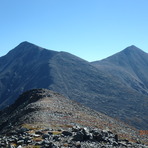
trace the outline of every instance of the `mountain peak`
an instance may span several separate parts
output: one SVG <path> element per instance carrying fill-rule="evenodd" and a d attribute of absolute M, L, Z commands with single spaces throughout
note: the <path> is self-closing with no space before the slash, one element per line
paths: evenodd
<path fill-rule="evenodd" d="M 35 47 L 42 48 L 34 44 L 27 41 L 23 41 L 25 42 L 21 42 L 16 48 L 26 48 L 26 49 L 31 47 Z"/>
<path fill-rule="evenodd" d="M 45 49 L 34 44 L 27 41 L 23 41 L 25 42 L 22 42 L 8 53 L 10 56 L 9 55 L 9 59 L 11 55 L 14 59 L 14 55 L 15 57 L 24 55 L 28 54 L 33 55 L 36 53 L 36 54 L 41 51 Z"/>
<path fill-rule="evenodd" d="M 123 52 L 127 54 L 132 53 L 138 53 L 136 52 L 140 53 L 138 52 L 144 52 L 142 50 L 134 45 L 132 45 L 126 48 L 122 51 L 120 52 Z"/>
<path fill-rule="evenodd" d="M 33 44 L 27 41 L 22 41 L 24 42 L 19 43 L 24 45 L 27 44 Z"/>
<path fill-rule="evenodd" d="M 134 45 L 132 45 L 127 47 L 128 48 L 139 48 Z"/>

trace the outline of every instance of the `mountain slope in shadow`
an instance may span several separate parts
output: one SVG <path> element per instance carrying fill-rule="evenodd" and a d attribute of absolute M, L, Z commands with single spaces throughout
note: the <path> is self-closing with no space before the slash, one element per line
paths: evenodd
<path fill-rule="evenodd" d="M 57 52 L 45 49 L 37 46 L 33 44 L 27 42 L 23 42 L 11 51 L 6 55 L 0 58 L 0 107 L 1 109 L 13 103 L 20 94 L 25 91 L 36 88 L 46 88 L 60 93 L 67 97 L 80 103 L 91 108 L 101 112 L 129 123 L 139 129 L 148 129 L 147 106 L 148 106 L 147 95 L 136 90 L 126 86 L 123 82 L 106 72 L 100 70 L 90 63 L 80 58 L 68 53 L 64 52 Z"/>
<path fill-rule="evenodd" d="M 92 62 L 93 66 L 94 65 L 102 71 L 105 72 L 109 73 L 116 77 L 120 80 L 127 86 L 143 94 L 148 94 L 148 54 L 144 52 L 140 49 L 133 45 L 128 47 L 122 51 L 114 55 L 100 61 Z"/>

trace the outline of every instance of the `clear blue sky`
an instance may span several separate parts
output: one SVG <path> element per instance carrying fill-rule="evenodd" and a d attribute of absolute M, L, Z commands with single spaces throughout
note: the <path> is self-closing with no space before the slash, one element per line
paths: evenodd
<path fill-rule="evenodd" d="M 0 0 L 0 56 L 5 55 L 8 51 L 12 49 L 16 46 L 23 41 L 28 41 L 35 44 L 48 49 L 59 51 L 66 51 L 78 56 L 89 61 L 93 61 L 102 59 L 115 53 L 120 51 L 130 45 L 134 45 L 140 48 L 146 52 L 148 52 L 148 0 Z"/>

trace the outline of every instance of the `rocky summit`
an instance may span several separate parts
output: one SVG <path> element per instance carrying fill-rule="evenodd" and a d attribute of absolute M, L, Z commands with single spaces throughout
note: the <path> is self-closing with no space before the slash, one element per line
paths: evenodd
<path fill-rule="evenodd" d="M 146 148 L 147 142 L 147 135 L 140 135 L 139 131 L 121 122 L 79 104 L 66 98 L 58 93 L 45 89 L 34 89 L 23 93 L 15 102 L 15 103 L 0 112 L 0 147 L 3 148 L 53 148 L 99 148 L 125 147 Z"/>

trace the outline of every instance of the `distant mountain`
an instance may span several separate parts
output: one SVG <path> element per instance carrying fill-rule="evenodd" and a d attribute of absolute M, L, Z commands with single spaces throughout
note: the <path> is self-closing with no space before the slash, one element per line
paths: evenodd
<path fill-rule="evenodd" d="M 36 134 L 43 131 L 40 129 L 55 129 L 53 130 L 62 129 L 66 130 L 71 127 L 78 126 L 96 129 L 108 130 L 117 134 L 119 139 L 125 138 L 129 140 L 137 142 L 137 140 L 142 140 L 144 143 L 144 139 L 140 136 L 138 131 L 131 127 L 113 119 L 107 116 L 85 107 L 73 101 L 72 101 L 57 93 L 46 89 L 34 89 L 26 92 L 19 96 L 15 103 L 1 112 L 0 117 L 1 118 L 0 123 L 0 131 L 8 135 L 12 133 L 16 135 L 16 131 L 20 130 L 22 128 L 25 130 L 31 129 L 32 134 L 36 128 Z M 46 136 L 47 138 L 47 133 Z"/>
<path fill-rule="evenodd" d="M 148 95 L 148 54 L 144 52 L 140 49 L 135 46 L 132 46 L 128 47 L 122 51 L 114 55 L 100 61 L 92 62 L 92 64 L 96 66 L 100 70 L 106 73 L 109 73 L 119 79 L 124 85 L 133 89 L 139 92 L 139 93 L 146 94 Z"/>
<path fill-rule="evenodd" d="M 1 90 L 0 95 L 0 107 L 1 107 L 5 106 L 14 102 L 15 98 L 17 98 L 19 94 L 23 92 L 24 90 L 28 90 L 30 88 L 46 88 L 52 83 L 52 79 L 50 75 L 50 68 L 48 64 L 50 58 L 54 56 L 57 52 L 46 50 L 44 49 L 27 42 L 23 42 L 18 46 L 7 54 L 7 55 L 0 58 L 0 86 Z"/>
<path fill-rule="evenodd" d="M 131 87 L 127 87 L 120 79 L 118 79 L 105 71 L 100 70 L 90 63 L 80 58 L 68 53 L 64 52 L 57 52 L 45 49 L 37 46 L 28 42 L 23 42 L 11 51 L 6 55 L 0 58 L 0 107 L 1 109 L 13 103 L 20 94 L 25 91 L 36 88 L 45 88 L 53 90 L 60 93 L 69 98 L 89 107 L 101 112 L 129 123 L 137 128 L 142 129 L 148 129 L 148 120 L 147 116 L 148 112 L 147 106 L 148 106 L 146 87 L 144 93 L 139 92 Z"/>

